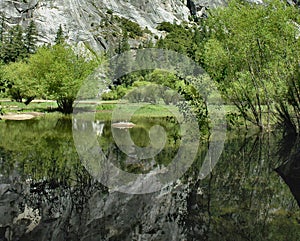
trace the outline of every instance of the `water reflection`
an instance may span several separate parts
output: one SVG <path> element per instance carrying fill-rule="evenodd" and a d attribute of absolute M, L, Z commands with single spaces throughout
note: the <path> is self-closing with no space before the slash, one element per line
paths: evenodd
<path fill-rule="evenodd" d="M 249 135 L 234 135 L 228 139 L 222 157 L 210 176 L 203 180 L 198 177 L 199 171 L 207 150 L 206 144 L 203 143 L 196 161 L 184 177 L 159 192 L 143 195 L 132 195 L 119 193 L 108 189 L 93 179 L 80 163 L 72 139 L 72 127 L 69 119 L 48 118 L 34 121 L 14 122 L 0 122 L 0 163 L 1 167 L 0 186 L 0 238 L 8 240 L 51 240 L 172 240 L 299 240 L 300 234 L 299 224 L 300 214 L 297 204 L 289 189 L 273 169 L 283 164 L 278 151 L 278 143 L 283 147 L 281 134 Z M 99 137 L 99 144 L 116 165 L 125 170 L 133 172 L 148 171 L 168 164 L 169 160 L 176 152 L 180 137 L 170 138 L 176 136 L 176 131 L 171 128 L 168 134 L 168 142 L 162 152 L 154 159 L 149 161 L 150 165 L 146 170 L 134 166 L 138 160 L 132 160 L 120 152 L 113 141 L 108 123 L 99 122 L 94 125 Z M 281 170 L 298 170 L 298 162 L 293 161 Z M 288 160 L 299 160 L 296 155 Z M 140 137 L 133 140 L 139 141 Z M 295 154 L 291 151 L 291 157 Z"/>
<path fill-rule="evenodd" d="M 288 134 L 290 135 L 285 135 L 280 144 L 280 148 L 278 153 L 283 163 L 278 167 L 275 169 L 276 171 L 283 179 L 289 187 L 292 193 L 297 201 L 299 208 L 300 206 L 300 155 L 299 148 L 300 142 L 299 137 L 292 134 Z"/>

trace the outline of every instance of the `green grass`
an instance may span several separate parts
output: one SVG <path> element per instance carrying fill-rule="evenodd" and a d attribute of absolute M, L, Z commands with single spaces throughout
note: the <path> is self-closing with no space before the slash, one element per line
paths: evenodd
<path fill-rule="evenodd" d="M 121 111 L 125 114 L 132 113 L 132 117 L 130 121 L 136 122 L 142 119 L 147 118 L 162 118 L 171 117 L 175 115 L 170 111 L 176 111 L 177 107 L 169 105 L 167 109 L 166 106 L 149 104 L 145 106 L 141 106 L 137 103 L 130 103 L 115 101 L 102 101 L 96 108 L 95 119 L 105 121 L 112 121 L 112 116 L 114 109 L 117 114 Z M 18 102 L 7 100 L 9 99 L 0 100 L 0 109 L 3 109 L 4 114 L 11 113 L 41 112 L 44 113 L 54 112 L 60 115 L 57 111 L 57 105 L 55 101 L 47 102 L 39 102 L 36 100 L 27 105 Z M 227 130 L 242 130 L 247 126 L 248 129 L 256 128 L 254 124 L 244 120 L 239 114 L 238 109 L 233 105 L 226 105 L 225 109 L 227 117 Z M 265 112 L 263 115 L 263 121 L 265 125 L 267 122 L 267 115 Z M 271 127 L 275 125 L 275 120 L 273 116 L 270 121 Z M 264 105 L 262 110 L 266 111 L 267 109 Z M 124 120 L 121 113 L 120 120 Z M 117 107 L 120 108 L 120 111 L 116 109 Z M 138 107 L 136 111 L 135 112 L 135 107 Z M 84 104 L 83 103 L 82 107 L 86 106 Z M 86 105 L 89 107 L 89 104 Z"/>
<path fill-rule="evenodd" d="M 3 109 L 4 113 L 11 113 L 30 112 L 51 112 L 56 110 L 57 106 L 56 102 L 32 102 L 28 105 L 26 105 L 23 103 L 13 101 L 5 100 L 0 100 L 0 104 L 2 109 Z"/>
<path fill-rule="evenodd" d="M 163 106 L 161 105 L 147 105 L 142 107 L 135 111 L 134 111 L 136 106 L 141 107 L 137 104 L 133 104 L 131 103 L 130 105 L 126 104 L 122 104 L 118 105 L 121 109 L 122 113 L 134 113 L 132 117 L 134 119 L 138 119 L 148 117 L 146 118 L 152 117 L 154 118 L 159 117 L 159 118 L 166 117 L 170 117 L 175 115 L 169 110 Z M 96 119 L 101 120 L 106 120 L 108 121 L 112 119 L 112 115 L 114 110 L 118 113 L 120 112 L 116 109 L 115 109 L 117 105 L 115 104 L 102 104 L 97 107 Z M 176 108 L 175 107 L 171 107 L 172 109 L 176 110 Z"/>

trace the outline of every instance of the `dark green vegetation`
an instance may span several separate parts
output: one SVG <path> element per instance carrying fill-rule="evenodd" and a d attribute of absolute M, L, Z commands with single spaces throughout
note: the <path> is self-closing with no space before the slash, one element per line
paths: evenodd
<path fill-rule="evenodd" d="M 20 25 L 16 25 L 12 27 L 8 28 L 5 24 L 5 17 L 3 14 L 0 18 L 0 61 L 4 63 L 14 62 L 25 58 L 36 51 L 37 35 L 38 35 L 35 24 L 32 20 L 29 24 L 25 30 Z"/>

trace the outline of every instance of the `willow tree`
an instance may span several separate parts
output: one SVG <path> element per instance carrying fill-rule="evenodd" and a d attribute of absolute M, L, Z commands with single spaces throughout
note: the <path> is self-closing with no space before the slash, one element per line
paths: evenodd
<path fill-rule="evenodd" d="M 207 35 L 206 42 L 204 49 L 204 65 L 211 77 L 219 83 L 220 87 L 227 98 L 236 106 L 243 117 L 247 120 L 264 129 L 269 127 L 274 107 L 287 95 L 288 84 L 289 80 L 293 75 L 298 63 L 300 48 L 298 38 L 298 34 L 297 23 L 299 23 L 299 14 L 297 9 L 278 0 L 264 2 L 264 4 L 258 4 L 235 0 L 230 2 L 227 7 L 220 7 L 210 12 L 210 15 L 205 22 Z"/>

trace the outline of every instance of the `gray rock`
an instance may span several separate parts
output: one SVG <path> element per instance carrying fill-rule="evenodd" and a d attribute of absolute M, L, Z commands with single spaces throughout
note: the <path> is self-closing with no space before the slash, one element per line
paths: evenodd
<path fill-rule="evenodd" d="M 112 30 L 121 30 L 110 21 L 111 14 L 126 18 L 139 24 L 142 28 L 146 27 L 155 34 L 161 35 L 155 28 L 160 23 L 165 21 L 179 23 L 183 21 L 187 21 L 191 11 L 187 7 L 187 1 L 183 0 L 153 0 L 149 1 L 131 0 L 104 0 L 100 1 L 88 0 L 30 0 L 26 1 L 6 0 L 1 0 L 1 4 L 0 13 L 5 14 L 8 25 L 21 24 L 26 27 L 30 20 L 34 20 L 40 35 L 39 40 L 39 44 L 51 43 L 54 41 L 56 33 L 61 24 L 68 37 L 67 42 L 72 43 L 87 43 L 97 51 L 106 49 L 115 44 L 116 38 L 112 37 Z M 195 0 L 196 5 L 203 6 L 212 5 L 211 1 Z M 223 0 L 215 0 L 213 3 L 218 4 L 223 2 Z"/>

